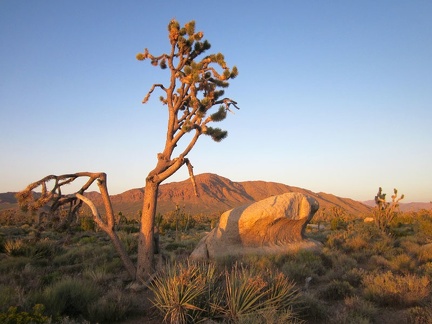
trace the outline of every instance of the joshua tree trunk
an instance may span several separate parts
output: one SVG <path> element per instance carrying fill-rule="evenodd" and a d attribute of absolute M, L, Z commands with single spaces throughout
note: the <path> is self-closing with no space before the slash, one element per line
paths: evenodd
<path fill-rule="evenodd" d="M 148 279 L 148 277 L 153 271 L 154 262 L 153 262 L 155 246 L 154 245 L 154 233 L 155 219 L 154 215 L 156 214 L 157 199 L 159 184 L 147 179 L 146 182 L 141 220 L 141 225 L 139 234 L 138 249 L 137 272 L 137 278 L 144 281 Z"/>

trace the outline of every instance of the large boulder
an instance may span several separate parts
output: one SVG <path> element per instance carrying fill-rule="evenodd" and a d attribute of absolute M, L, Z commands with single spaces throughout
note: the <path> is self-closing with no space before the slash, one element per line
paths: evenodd
<path fill-rule="evenodd" d="M 191 259 L 212 259 L 223 256 L 230 255 L 259 254 L 277 254 L 300 249 L 315 249 L 321 246 L 318 242 L 305 238 L 304 232 L 307 225 L 319 207 L 318 202 L 313 198 L 300 193 L 286 193 L 281 195 L 273 196 L 260 201 L 229 210 L 221 215 L 218 225 L 201 240 L 191 255 Z"/>

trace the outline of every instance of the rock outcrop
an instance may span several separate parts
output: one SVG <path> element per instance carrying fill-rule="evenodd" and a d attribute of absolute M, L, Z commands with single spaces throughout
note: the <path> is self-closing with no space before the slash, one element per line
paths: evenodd
<path fill-rule="evenodd" d="M 320 243 L 304 238 L 304 232 L 307 225 L 319 207 L 318 202 L 313 198 L 300 193 L 285 193 L 229 210 L 221 215 L 218 225 L 201 240 L 191 255 L 191 259 L 211 259 L 227 255 L 260 254 L 276 254 L 305 248 L 312 249 L 320 247 Z"/>

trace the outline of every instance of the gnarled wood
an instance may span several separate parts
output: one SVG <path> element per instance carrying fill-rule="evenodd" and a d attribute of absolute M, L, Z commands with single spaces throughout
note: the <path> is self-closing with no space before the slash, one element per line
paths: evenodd
<path fill-rule="evenodd" d="M 21 207 L 28 210 L 36 211 L 48 205 L 50 213 L 54 213 L 63 206 L 68 204 L 70 205 L 68 218 L 76 217 L 81 207 L 83 202 L 89 206 L 92 212 L 95 223 L 109 236 L 126 269 L 133 280 L 136 276 L 136 268 L 128 255 L 114 229 L 114 215 L 107 187 L 107 177 L 105 173 L 79 172 L 78 173 L 61 175 L 51 175 L 31 184 L 24 190 L 17 194 L 18 201 Z M 93 202 L 88 198 L 84 196 L 84 192 L 96 181 L 102 198 L 106 214 L 106 220 L 103 220 Z M 81 177 L 89 177 L 88 181 L 74 194 L 64 195 L 61 190 L 62 186 L 69 184 Z M 41 194 L 39 198 L 34 198 L 33 191 L 41 186 Z M 52 189 L 48 191 L 48 182 L 54 181 Z"/>

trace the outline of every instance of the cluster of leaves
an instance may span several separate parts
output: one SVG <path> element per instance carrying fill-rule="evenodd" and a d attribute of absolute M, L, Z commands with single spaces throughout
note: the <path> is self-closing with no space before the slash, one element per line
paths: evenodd
<path fill-rule="evenodd" d="M 171 77 L 170 85 L 154 84 L 143 100 L 143 104 L 147 102 L 155 88 L 158 87 L 166 93 L 158 99 L 176 115 L 173 127 L 169 132 L 175 133 L 180 130 L 185 133 L 195 130 L 200 133 L 210 136 L 214 141 L 219 142 L 227 136 L 227 132 L 219 128 L 214 128 L 207 125 L 210 121 L 217 122 L 224 120 L 231 105 L 238 109 L 236 102 L 228 98 L 222 98 L 224 91 L 229 85 L 228 80 L 233 79 L 238 75 L 237 67 L 229 68 L 222 53 L 210 54 L 199 60 L 195 60 L 212 46 L 207 40 L 202 41 L 203 33 L 195 31 L 195 21 L 187 22 L 183 28 L 176 20 L 172 20 L 168 26 L 171 49 L 170 53 L 157 56 L 152 55 L 146 48 L 143 53 L 137 54 L 136 58 L 141 61 L 149 59 L 154 66 L 159 66 L 163 69 L 169 68 L 180 84 L 178 87 Z M 207 113 L 214 105 L 219 105 L 219 109 L 204 120 Z"/>

